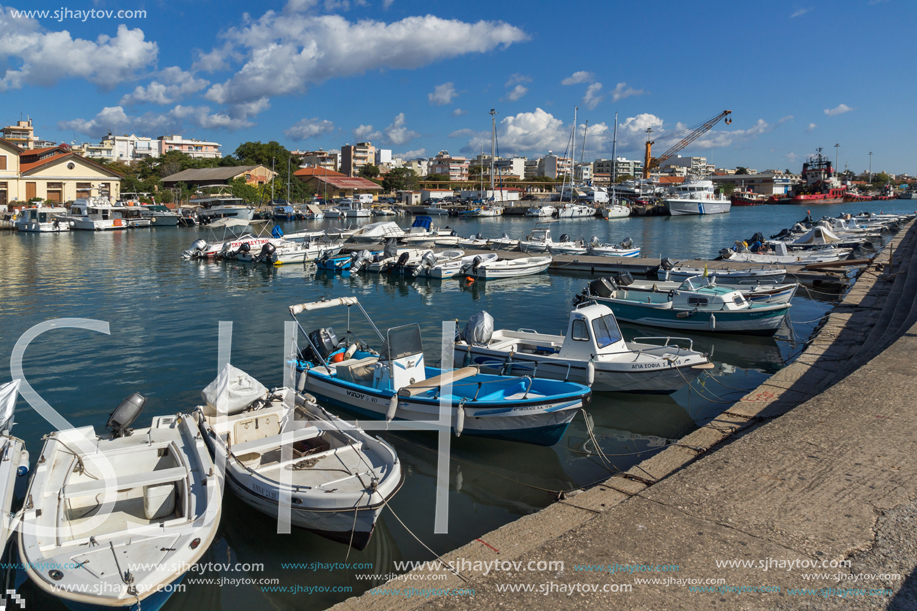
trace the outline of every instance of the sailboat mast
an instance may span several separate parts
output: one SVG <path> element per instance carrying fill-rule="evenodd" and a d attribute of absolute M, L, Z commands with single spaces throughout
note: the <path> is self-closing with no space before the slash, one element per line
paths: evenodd
<path fill-rule="evenodd" d="M 612 165 L 612 180 L 610 185 L 612 192 L 613 203 L 617 202 L 616 201 L 616 143 L 617 121 L 617 111 L 615 114 L 615 123 L 613 135 Z"/>
<path fill-rule="evenodd" d="M 571 156 L 571 160 L 575 159 L 575 136 L 577 121 L 577 112 L 578 108 L 574 106 L 574 117 L 572 134 L 571 149 L 570 148 Z M 570 201 L 572 205 L 573 200 L 572 177 L 572 167 L 571 169 L 570 177 L 571 179 L 571 186 Z M 566 173 L 564 176 L 564 180 L 562 184 L 562 190 L 565 186 L 566 182 Z M 561 197 L 561 204 L 562 202 L 562 195 Z"/>
<path fill-rule="evenodd" d="M 491 184 L 492 196 L 493 196 L 495 185 L 494 181 L 495 159 L 495 144 L 496 140 L 495 121 L 495 116 L 496 112 L 495 109 L 491 109 L 489 114 L 491 114 L 492 118 L 492 137 L 491 160 L 491 169 L 490 173 L 491 177 Z"/>

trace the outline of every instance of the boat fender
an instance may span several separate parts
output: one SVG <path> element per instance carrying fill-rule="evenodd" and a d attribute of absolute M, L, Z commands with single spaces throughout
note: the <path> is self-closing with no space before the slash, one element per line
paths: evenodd
<path fill-rule="evenodd" d="M 460 404 L 456 410 L 455 431 L 456 437 L 460 437 L 463 431 L 464 427 L 465 413 L 464 406 Z"/>
<path fill-rule="evenodd" d="M 398 397 L 397 393 L 392 396 L 386 414 L 386 422 L 390 422 L 394 417 L 398 407 Z"/>
<path fill-rule="evenodd" d="M 348 348 L 344 354 L 343 360 L 347 360 L 352 358 L 355 353 L 357 349 L 357 344 L 355 343 Z"/>
<path fill-rule="evenodd" d="M 692 312 L 691 312 L 683 311 L 685 312 L 680 312 L 676 314 L 676 317 L 680 319 L 686 318 L 690 316 L 691 316 Z"/>
<path fill-rule="evenodd" d="M 304 369 L 300 374 L 297 385 L 297 389 L 300 393 L 304 391 L 307 379 L 307 370 Z"/>
<path fill-rule="evenodd" d="M 593 384 L 595 379 L 595 366 L 591 358 L 587 365 L 587 385 L 591 388 Z"/>
<path fill-rule="evenodd" d="M 715 330 L 716 326 L 716 321 L 715 316 L 716 315 L 712 314 L 711 315 L 709 323 L 710 327 L 711 330 Z"/>
<path fill-rule="evenodd" d="M 30 467 L 29 454 L 27 450 L 23 450 L 20 454 L 20 463 L 17 469 L 17 476 L 22 477 L 26 476 L 30 472 Z"/>

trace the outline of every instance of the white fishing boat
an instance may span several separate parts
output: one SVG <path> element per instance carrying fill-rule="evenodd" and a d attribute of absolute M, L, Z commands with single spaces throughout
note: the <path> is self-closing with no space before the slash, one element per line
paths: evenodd
<path fill-rule="evenodd" d="M 374 438 L 354 424 L 345 422 L 316 404 L 314 398 L 290 388 L 267 389 L 243 371 L 227 364 L 222 372 L 202 393 L 205 404 L 197 407 L 194 415 L 204 439 L 218 464 L 225 460 L 227 484 L 230 490 L 246 504 L 277 520 L 283 499 L 290 499 L 290 524 L 362 551 L 370 541 L 376 521 L 384 507 L 398 491 L 404 480 L 402 465 L 394 449 L 380 438 Z"/>
<path fill-rule="evenodd" d="M 471 235 L 467 238 L 463 238 L 459 237 L 455 243 L 456 246 L 463 248 L 476 249 L 480 250 L 488 248 L 489 240 L 480 233 Z"/>
<path fill-rule="evenodd" d="M 595 217 L 597 212 L 596 208 L 586 204 L 569 202 L 571 203 L 566 203 L 557 209 L 557 218 L 564 218 L 575 219 L 578 218 L 588 218 Z"/>
<path fill-rule="evenodd" d="M 358 200 L 346 198 L 339 202 L 336 206 L 341 215 L 341 216 L 351 218 L 367 218 L 371 217 L 371 209 L 364 207 L 362 202 Z"/>
<path fill-rule="evenodd" d="M 640 280 L 633 279 L 629 274 L 625 273 L 616 278 L 616 284 L 634 291 L 665 292 L 673 291 L 686 287 L 685 282 L 691 282 L 693 286 L 703 286 L 715 284 L 722 287 L 732 287 L 741 292 L 743 298 L 752 303 L 771 304 L 789 303 L 798 289 L 800 283 L 767 283 L 745 284 L 728 284 L 724 282 L 717 282 L 716 276 L 690 278 L 684 281 Z"/>
<path fill-rule="evenodd" d="M 534 206 L 527 209 L 524 216 L 528 217 L 543 218 L 551 218 L 555 213 L 557 209 L 550 205 L 544 205 L 540 206 Z"/>
<path fill-rule="evenodd" d="M 589 248 L 584 239 L 576 240 L 572 240 L 568 234 L 562 234 L 558 242 L 551 243 L 548 247 L 548 251 L 553 255 L 585 255 Z"/>
<path fill-rule="evenodd" d="M 553 243 L 550 230 L 552 225 L 552 221 L 537 223 L 529 234 L 522 240 L 518 241 L 518 247 L 520 251 L 527 253 L 541 253 L 546 252 Z"/>
<path fill-rule="evenodd" d="M 301 211 L 302 218 L 305 220 L 321 220 L 325 218 L 325 213 L 318 205 L 314 204 L 307 204 Z"/>
<path fill-rule="evenodd" d="M 502 216 L 504 212 L 504 208 L 491 202 L 489 203 L 484 203 L 464 213 L 463 216 L 472 217 L 493 217 Z"/>
<path fill-rule="evenodd" d="M 396 211 L 389 207 L 377 207 L 372 209 L 372 215 L 375 216 L 387 217 L 390 216 L 396 216 Z"/>
<path fill-rule="evenodd" d="M 462 269 L 461 274 L 483 280 L 489 280 L 524 276 L 542 273 L 549 268 L 553 260 L 552 256 L 537 256 L 513 259 L 499 259 L 483 262 L 476 267 L 470 266 Z"/>
<path fill-rule="evenodd" d="M 243 262 L 263 263 L 278 266 L 288 264 L 301 264 L 313 261 L 324 256 L 334 256 L 342 250 L 343 243 L 295 242 L 281 240 L 277 242 L 269 242 L 262 245 L 260 250 L 256 251 L 250 248 L 247 243 L 243 243 L 237 251 L 226 257 Z"/>
<path fill-rule="evenodd" d="M 722 287 L 711 284 L 700 286 L 687 282 L 677 290 L 666 292 L 631 291 L 627 286 L 619 287 L 612 278 L 601 278 L 592 282 L 578 298 L 579 302 L 594 300 L 611 308 L 618 320 L 644 325 L 679 330 L 773 336 L 780 327 L 791 305 L 787 303 L 779 304 L 749 303 L 735 287 Z"/>
<path fill-rule="evenodd" d="M 407 271 L 407 268 L 412 268 L 420 264 L 422 257 L 429 249 L 417 248 L 404 248 L 396 249 L 393 254 L 391 248 L 387 248 L 383 254 L 364 267 L 366 271 L 377 273 L 403 273 Z"/>
<path fill-rule="evenodd" d="M 451 252 L 437 253 L 431 257 L 432 250 L 425 254 L 420 263 L 414 270 L 414 276 L 441 279 L 452 278 L 461 274 L 462 270 L 474 266 L 476 261 L 480 263 L 496 260 L 499 256 L 495 253 L 488 253 L 480 255 L 464 255 L 463 251 L 451 251 L 462 253 L 462 255 L 446 258 L 446 253 Z"/>
<path fill-rule="evenodd" d="M 12 436 L 11 432 L 14 424 L 14 412 L 21 380 L 17 379 L 0 386 L 0 513 L 0 555 L 2 555 L 10 538 L 17 529 L 21 515 L 11 513 L 17 479 L 26 477 L 29 471 L 29 455 L 22 440 Z"/>
<path fill-rule="evenodd" d="M 563 381 L 481 374 L 476 367 L 448 370 L 425 366 L 420 326 L 414 323 L 388 329 L 384 337 L 354 296 L 325 301 L 290 306 L 291 316 L 338 306 L 348 307 L 348 334 L 349 338 L 349 308 L 356 306 L 376 332 L 382 347 L 379 353 L 364 345 L 340 345 L 332 329 L 324 328 L 308 333 L 300 326 L 307 343 L 304 351 L 296 351 L 300 375 L 297 387 L 325 402 L 379 419 L 435 422 L 441 410 L 445 409 L 456 435 L 467 435 L 542 445 L 553 445 L 559 441 L 575 414 L 589 402 L 591 394 L 587 386 Z"/>
<path fill-rule="evenodd" d="M 27 493 L 19 536 L 19 551 L 28 576 L 41 591 L 58 598 L 72 609 L 160 609 L 187 572 L 207 551 L 216 534 L 221 518 L 222 484 L 197 426 L 189 414 L 154 417 L 150 428 L 130 429 L 146 400 L 136 392 L 118 406 L 106 425 L 112 433 L 99 435 L 91 425 L 47 434 L 39 466 L 35 471 Z"/>
<path fill-rule="evenodd" d="M 344 216 L 341 210 L 335 207 L 326 207 L 323 212 L 323 218 L 341 218 Z"/>
<path fill-rule="evenodd" d="M 56 233 L 70 231 L 71 227 L 65 218 L 68 213 L 67 209 L 62 207 L 39 206 L 21 209 L 15 224 L 16 230 L 20 232 L 37 233 Z"/>
<path fill-rule="evenodd" d="M 141 213 L 142 217 L 148 219 L 153 227 L 172 226 L 177 226 L 182 216 L 163 205 L 152 204 L 150 205 L 145 205 L 141 207 Z"/>
<path fill-rule="evenodd" d="M 493 330 L 493 320 L 485 311 L 476 314 L 457 338 L 455 345 L 455 362 L 482 367 L 482 371 L 498 372 L 503 375 L 516 375 L 568 380 L 588 385 L 595 391 L 670 394 L 682 388 L 704 371 L 714 368 L 704 354 L 694 351 L 691 339 L 665 337 L 659 338 L 642 337 L 643 343 L 626 342 L 610 308 L 587 301 L 570 312 L 566 335 L 549 335 L 530 330 Z M 689 348 L 680 348 L 672 340 L 684 340 Z M 647 340 L 658 340 L 662 345 L 650 344 Z"/>
<path fill-rule="evenodd" d="M 768 243 L 756 252 L 750 252 L 745 243 L 737 241 L 733 249 L 726 248 L 720 251 L 720 257 L 725 260 L 739 262 L 748 262 L 778 264 L 803 264 L 833 262 L 841 260 L 849 256 L 851 249 L 824 248 L 820 250 L 790 251 L 783 242 Z"/>
<path fill-rule="evenodd" d="M 519 248 L 520 240 L 511 239 L 504 231 L 500 238 L 490 239 L 488 240 L 487 245 L 489 249 L 497 251 L 501 250 L 510 251 L 518 250 Z"/>
<path fill-rule="evenodd" d="M 593 236 L 588 247 L 588 254 L 595 256 L 639 257 L 640 253 L 640 248 L 635 248 L 632 239 L 628 237 L 616 245 L 599 243 L 597 236 Z"/>
<path fill-rule="evenodd" d="M 675 266 L 669 269 L 660 268 L 657 272 L 657 276 L 661 276 L 661 280 L 682 282 L 690 277 L 713 277 L 720 285 L 729 286 L 764 283 L 782 283 L 788 271 L 784 268 L 767 267 L 739 269 L 719 268 L 709 269 L 681 266 Z"/>
<path fill-rule="evenodd" d="M 722 194 L 716 194 L 712 180 L 694 179 L 686 182 L 673 188 L 670 196 L 663 199 L 663 203 L 671 216 L 686 215 L 710 215 L 730 212 L 731 206 L 731 200 Z"/>
<path fill-rule="evenodd" d="M 122 215 L 121 208 L 111 205 L 106 198 L 92 197 L 77 199 L 71 204 L 69 214 L 63 217 L 69 222 L 72 230 L 85 230 L 94 231 L 127 229 L 128 225 Z"/>
<path fill-rule="evenodd" d="M 122 217 L 127 224 L 129 228 L 148 228 L 152 226 L 152 219 L 143 215 L 141 206 L 137 205 L 125 206 L 122 202 L 118 202 L 115 206 L 120 209 Z"/>

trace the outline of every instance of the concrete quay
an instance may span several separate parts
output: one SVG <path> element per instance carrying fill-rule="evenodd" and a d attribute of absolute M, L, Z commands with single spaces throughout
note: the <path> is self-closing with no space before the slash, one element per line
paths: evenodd
<path fill-rule="evenodd" d="M 912 222 L 865 268 L 840 305 L 827 315 L 820 329 L 796 361 L 730 407 L 716 419 L 628 471 L 487 534 L 441 558 L 446 562 L 463 561 L 459 576 L 444 570 L 445 580 L 428 579 L 433 571 L 412 571 L 410 581 L 397 580 L 334 606 L 334 610 L 444 608 L 697 610 L 702 609 L 917 609 L 917 417 L 913 414 L 917 392 L 917 274 L 911 271 L 917 261 L 917 229 Z M 520 563 L 507 570 L 479 570 L 474 561 Z M 440 594 L 404 596 L 407 589 L 438 589 Z M 538 572 L 538 562 L 563 562 L 563 567 Z M 474 595 L 456 595 L 458 589 L 474 591 Z"/>

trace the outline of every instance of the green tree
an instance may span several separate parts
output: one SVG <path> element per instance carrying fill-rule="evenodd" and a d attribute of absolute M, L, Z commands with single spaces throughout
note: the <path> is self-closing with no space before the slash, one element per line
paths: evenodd
<path fill-rule="evenodd" d="M 360 167 L 359 176 L 363 178 L 370 179 L 378 178 L 380 175 L 380 171 L 377 165 L 371 164 L 366 164 Z"/>
<path fill-rule="evenodd" d="M 747 175 L 749 170 L 745 167 L 741 166 L 737 166 L 736 169 L 736 174 L 739 175 Z"/>
<path fill-rule="evenodd" d="M 728 196 L 734 192 L 736 188 L 736 184 L 732 182 L 725 182 L 720 185 L 720 189 L 722 193 Z"/>
<path fill-rule="evenodd" d="M 412 169 L 406 168 L 394 168 L 385 176 L 382 182 L 382 186 L 386 192 L 395 192 L 403 190 L 413 190 L 417 188 L 418 178 L 416 174 Z"/>
<path fill-rule="evenodd" d="M 426 182 L 446 182 L 450 181 L 450 176 L 443 174 L 429 174 L 422 179 Z"/>
<path fill-rule="evenodd" d="M 252 185 L 247 184 L 243 178 L 237 178 L 230 183 L 230 185 L 233 196 L 241 198 L 245 203 L 259 203 L 262 199 L 262 195 L 258 188 Z"/>
<path fill-rule="evenodd" d="M 888 183 L 895 184 L 895 181 L 891 180 L 890 176 L 884 172 L 880 172 L 873 175 L 873 178 L 871 182 L 873 186 L 877 187 L 881 187 Z"/>
<path fill-rule="evenodd" d="M 628 180 L 633 180 L 634 176 L 629 174 L 625 174 L 616 177 L 616 184 L 618 184 Z"/>

